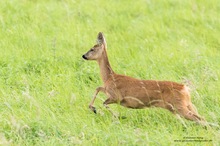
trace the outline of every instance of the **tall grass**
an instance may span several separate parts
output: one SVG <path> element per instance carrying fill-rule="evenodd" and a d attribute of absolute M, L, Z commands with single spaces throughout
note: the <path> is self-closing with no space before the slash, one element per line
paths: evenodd
<path fill-rule="evenodd" d="M 96 87 L 102 85 L 99 75 L 99 68 L 95 62 L 86 62 L 81 59 L 81 55 L 94 45 L 96 36 L 99 31 L 103 31 L 107 39 L 109 59 L 114 70 L 118 73 L 144 79 L 170 80 L 178 82 L 187 82 L 191 88 L 192 100 L 201 115 L 208 121 L 215 123 L 220 123 L 220 97 L 219 93 L 220 87 L 219 79 L 220 75 L 219 65 L 220 51 L 220 3 L 216 0 L 205 1 L 199 0 L 190 1 L 162 0 L 117 1 L 113 0 L 109 1 L 49 0 L 1 0 L 0 5 L 0 138 L 0 145 L 121 145 L 218 145 L 220 141 L 220 129 L 212 128 L 207 129 L 186 120 L 187 129 L 171 114 L 167 111 L 160 109 L 132 110 L 116 105 L 109 106 L 115 112 L 127 118 L 125 119 L 116 119 L 101 105 L 106 96 L 100 93 L 95 103 L 98 113 L 96 116 L 87 108 Z M 187 136 L 193 138 L 195 142 L 177 142 L 177 140 L 188 140 Z M 196 142 L 198 138 L 204 141 Z"/>

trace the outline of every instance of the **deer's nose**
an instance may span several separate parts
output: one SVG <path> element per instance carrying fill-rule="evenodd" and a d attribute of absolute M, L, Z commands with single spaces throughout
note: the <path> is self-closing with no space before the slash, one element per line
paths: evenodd
<path fill-rule="evenodd" d="M 83 57 L 86 61 L 87 59 L 88 58 L 84 55 L 82 55 L 82 59 Z"/>

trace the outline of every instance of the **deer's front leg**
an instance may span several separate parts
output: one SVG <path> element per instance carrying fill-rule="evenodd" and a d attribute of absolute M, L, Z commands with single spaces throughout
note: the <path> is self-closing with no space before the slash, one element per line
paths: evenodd
<path fill-rule="evenodd" d="M 101 87 L 97 87 L 99 88 L 96 88 L 96 91 L 93 97 L 91 103 L 90 101 L 89 107 L 95 114 L 96 112 L 96 110 L 94 106 L 93 105 L 97 95 L 99 92 L 100 91 L 104 92 L 105 94 L 105 88 Z"/>
<path fill-rule="evenodd" d="M 108 92 L 107 94 L 108 98 L 103 102 L 103 104 L 107 110 L 111 113 L 112 113 L 112 114 L 115 118 L 119 118 L 119 114 L 114 112 L 110 109 L 108 105 L 110 104 L 117 103 L 119 102 L 117 98 L 116 99 L 117 96 L 113 93 L 115 92 Z"/>

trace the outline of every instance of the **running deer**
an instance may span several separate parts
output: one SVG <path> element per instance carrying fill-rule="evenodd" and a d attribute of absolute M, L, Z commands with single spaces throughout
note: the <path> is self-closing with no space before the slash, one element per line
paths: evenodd
<path fill-rule="evenodd" d="M 149 107 L 158 107 L 166 109 L 173 113 L 179 117 L 183 117 L 189 120 L 191 120 L 201 124 L 204 119 L 198 114 L 196 109 L 192 103 L 190 99 L 190 95 L 187 86 L 174 82 L 168 81 L 146 80 L 135 79 L 135 78 L 123 75 L 117 74 L 113 71 L 110 65 L 108 58 L 106 48 L 107 50 L 107 44 L 103 33 L 99 32 L 97 38 L 97 44 L 92 47 L 87 53 L 82 56 L 86 60 L 96 60 L 99 64 L 102 81 L 104 82 L 104 86 L 96 88 L 96 91 L 90 104 L 89 103 L 89 108 L 96 114 L 96 110 L 93 105 L 97 95 L 100 91 L 105 93 L 108 98 L 102 103 L 106 106 L 109 104 L 117 103 L 125 107 L 130 108 L 137 109 L 141 109 Z"/>

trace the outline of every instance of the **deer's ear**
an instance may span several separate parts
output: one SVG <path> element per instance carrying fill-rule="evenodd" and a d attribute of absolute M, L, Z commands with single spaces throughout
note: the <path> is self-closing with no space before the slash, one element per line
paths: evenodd
<path fill-rule="evenodd" d="M 101 45 L 103 44 L 107 50 L 107 44 L 104 36 L 102 32 L 99 32 L 97 38 L 97 42 L 100 46 Z"/>

